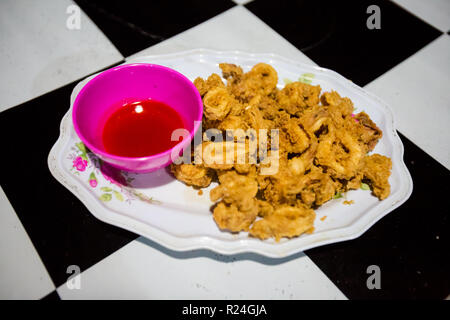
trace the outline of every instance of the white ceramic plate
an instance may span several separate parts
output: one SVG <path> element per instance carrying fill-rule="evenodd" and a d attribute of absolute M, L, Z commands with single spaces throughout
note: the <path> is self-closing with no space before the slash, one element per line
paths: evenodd
<path fill-rule="evenodd" d="M 272 54 L 251 54 L 240 52 L 220 52 L 202 49 L 173 54 L 142 57 L 127 61 L 127 63 L 144 62 L 164 65 L 179 71 L 192 80 L 198 76 L 205 77 L 214 72 L 220 74 L 219 63 L 229 62 L 241 65 L 246 71 L 259 62 L 269 63 L 278 71 L 281 88 L 285 79 L 296 80 L 304 74 L 313 74 L 312 83 L 321 85 L 323 90 L 336 90 L 342 95 L 351 98 L 358 112 L 364 109 L 383 131 L 383 137 L 373 151 L 391 157 L 393 164 L 391 179 L 391 195 L 381 202 L 368 191 L 360 190 L 350 191 L 343 198 L 330 201 L 318 209 L 314 233 L 291 239 L 284 239 L 278 243 L 273 240 L 263 241 L 249 237 L 246 233 L 234 234 L 220 231 L 214 221 L 210 211 L 209 188 L 200 196 L 197 191 L 176 180 L 165 170 L 147 174 L 125 174 L 119 178 L 105 169 L 106 177 L 101 172 L 97 158 L 85 153 L 73 128 L 70 109 L 61 121 L 60 136 L 49 155 L 48 162 L 50 170 L 54 177 L 80 199 L 95 217 L 103 221 L 151 239 L 173 250 L 187 250 L 205 248 L 224 254 L 233 254 L 243 252 L 253 252 L 272 257 L 283 257 L 311 248 L 358 237 L 376 222 L 407 200 L 412 191 L 412 180 L 403 160 L 403 146 L 396 132 L 392 111 L 383 101 L 334 72 L 323 68 L 307 65 Z M 91 77 L 82 81 L 74 88 L 71 98 L 71 106 L 78 93 Z M 120 179 L 129 181 L 129 186 L 125 187 L 114 182 Z M 354 201 L 354 205 L 343 205 L 345 199 Z"/>

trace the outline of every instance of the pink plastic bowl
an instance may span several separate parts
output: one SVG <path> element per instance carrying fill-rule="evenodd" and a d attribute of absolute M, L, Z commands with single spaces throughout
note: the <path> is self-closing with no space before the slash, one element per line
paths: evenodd
<path fill-rule="evenodd" d="M 152 64 L 136 63 L 115 67 L 101 73 L 88 82 L 77 95 L 73 106 L 72 117 L 75 130 L 82 142 L 96 155 L 101 159 L 119 169 L 135 172 L 150 172 L 169 165 L 172 161 L 172 154 L 180 154 L 190 143 L 199 127 L 202 120 L 203 106 L 202 101 L 197 89 L 190 80 L 178 72 L 166 67 Z M 102 140 L 102 133 L 104 125 L 109 116 L 124 104 L 150 98 L 165 103 L 177 111 L 184 120 L 186 128 L 189 132 L 189 136 L 185 138 L 171 149 L 155 155 L 134 158 L 118 156 L 106 152 Z"/>

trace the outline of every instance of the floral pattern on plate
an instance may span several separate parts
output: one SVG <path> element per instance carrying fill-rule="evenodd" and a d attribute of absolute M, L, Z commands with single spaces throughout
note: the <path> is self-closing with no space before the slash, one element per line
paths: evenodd
<path fill-rule="evenodd" d="M 125 202 L 129 204 L 134 200 L 138 200 L 153 204 L 159 204 L 160 202 L 151 197 L 149 197 L 133 188 L 132 183 L 135 178 L 131 176 L 133 174 L 116 169 L 95 156 L 81 141 L 74 144 L 71 148 L 67 158 L 72 161 L 72 165 L 71 172 L 78 176 L 82 175 L 84 180 L 88 183 L 90 187 L 99 189 L 101 192 L 98 197 L 102 202 L 108 202 L 114 199 L 121 202 Z"/>

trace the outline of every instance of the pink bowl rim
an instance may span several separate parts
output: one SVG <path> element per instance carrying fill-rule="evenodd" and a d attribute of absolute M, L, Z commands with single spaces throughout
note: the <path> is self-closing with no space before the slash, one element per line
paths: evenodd
<path fill-rule="evenodd" d="M 133 63 L 131 64 L 126 64 L 117 66 L 104 71 L 99 74 L 90 80 L 83 87 L 78 94 L 73 104 L 72 115 L 72 121 L 75 130 L 78 136 L 87 147 L 95 154 L 100 155 L 106 158 L 113 159 L 119 161 L 125 161 L 142 162 L 147 160 L 156 159 L 171 153 L 174 148 L 181 145 L 182 149 L 189 143 L 190 143 L 198 130 L 202 121 L 203 109 L 203 104 L 201 96 L 194 84 L 186 76 L 175 70 L 161 65 L 146 63 Z M 184 139 L 171 148 L 163 152 L 153 155 L 141 157 L 127 157 L 119 156 L 106 152 L 95 147 L 81 134 L 76 119 L 75 115 L 78 109 L 79 98 L 83 95 L 85 91 L 92 87 L 94 83 L 100 81 L 105 77 L 114 72 L 121 69 L 131 68 L 135 68 L 140 67 L 160 69 L 166 72 L 174 75 L 184 81 L 190 89 L 194 91 L 197 97 L 197 103 L 200 108 L 199 117 L 195 121 L 193 129 L 189 131 L 189 139 Z"/>

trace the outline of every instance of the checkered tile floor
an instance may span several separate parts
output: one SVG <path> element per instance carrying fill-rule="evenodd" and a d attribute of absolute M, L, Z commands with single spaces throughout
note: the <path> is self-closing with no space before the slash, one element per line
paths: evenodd
<path fill-rule="evenodd" d="M 0 299 L 180 298 L 199 299 L 357 299 L 418 298 L 444 299 L 450 294 L 449 215 L 447 200 L 450 194 L 450 90 L 450 4 L 449 0 L 275 1 L 189 0 L 175 3 L 166 1 L 48 0 L 35 1 L 3 0 L 0 4 L 0 132 L 1 136 L 0 213 Z M 270 52 L 333 69 L 387 101 L 396 113 L 398 129 L 405 147 L 405 160 L 414 181 L 414 193 L 406 203 L 384 218 L 358 239 L 317 248 L 282 259 L 272 259 L 250 254 L 224 256 L 203 249 L 182 253 L 169 250 L 156 243 L 96 220 L 78 200 L 52 177 L 47 167 L 47 156 L 59 133 L 59 122 L 69 106 L 69 96 L 75 84 L 88 75 L 121 62 L 129 56 L 166 53 L 202 47 L 223 50 L 238 50 L 250 52 Z M 370 291 L 366 285 L 368 265 L 379 265 L 382 273 L 382 289 Z M 381 8 L 381 30 L 370 30 L 366 27 L 367 7 L 374 4 Z M 71 30 L 66 27 L 67 11 L 72 4 L 81 7 L 81 30 Z M 81 288 L 70 290 L 66 284 L 70 264 L 81 267 Z"/>

